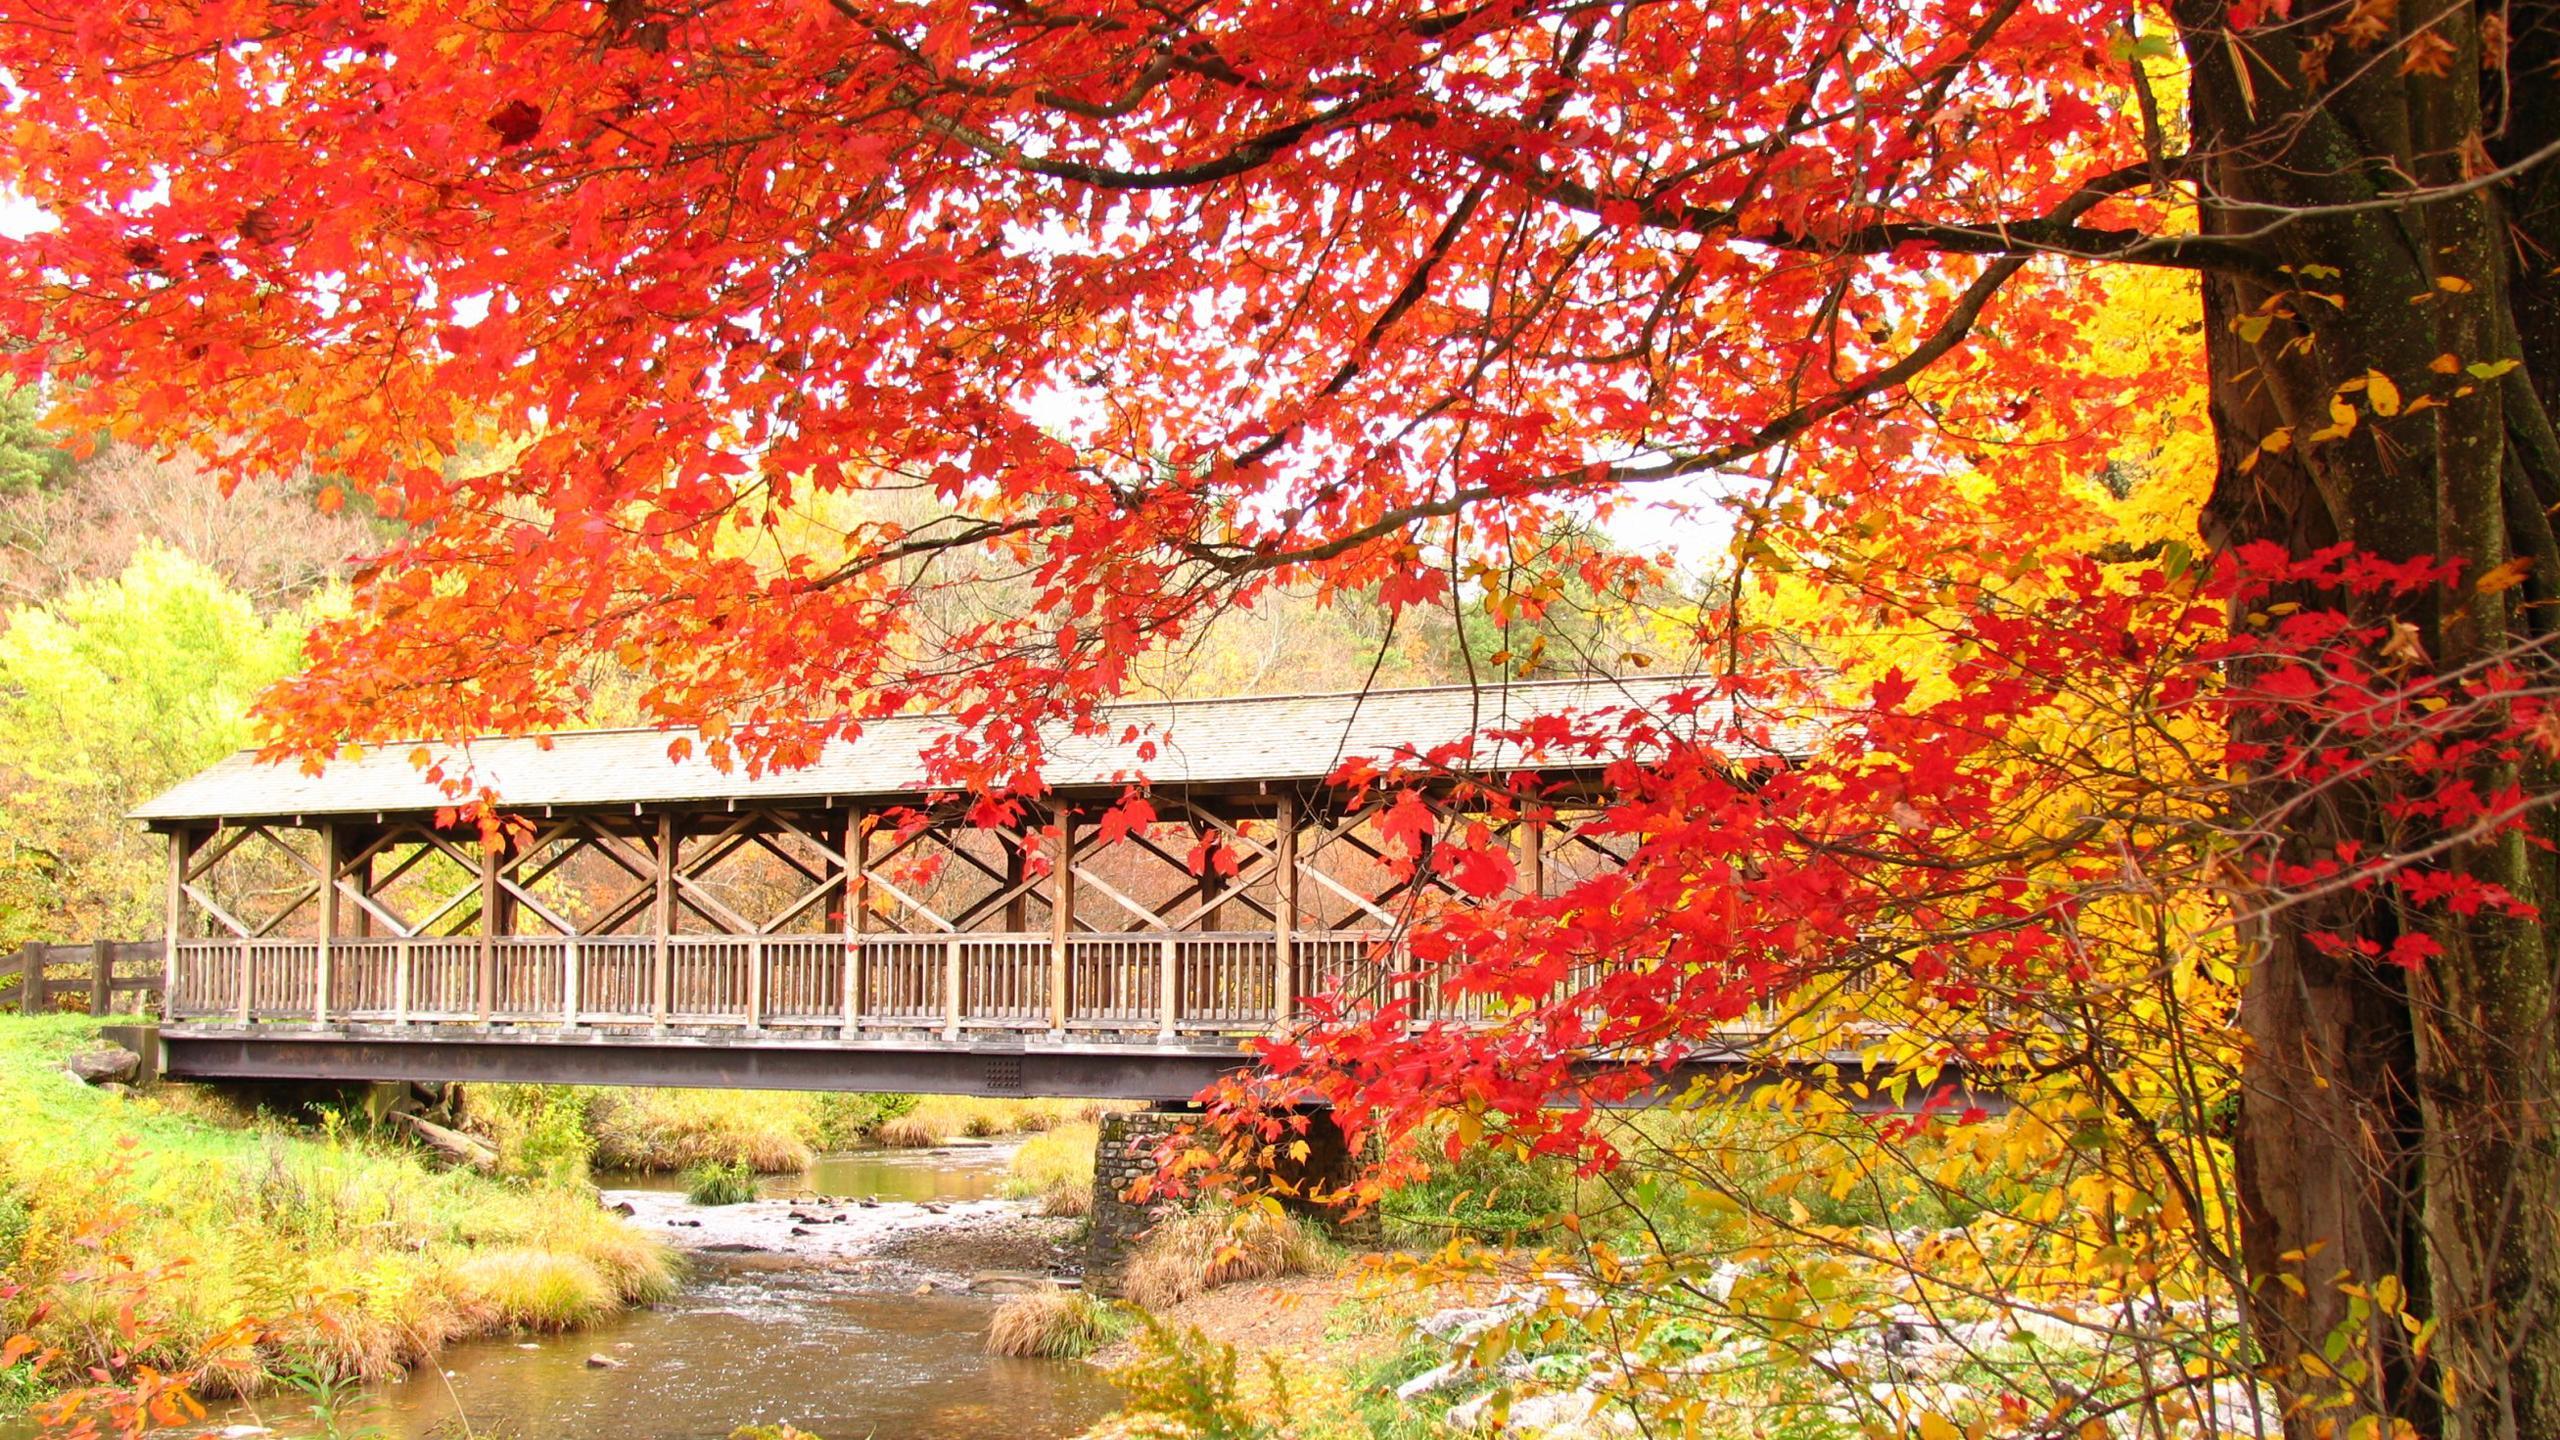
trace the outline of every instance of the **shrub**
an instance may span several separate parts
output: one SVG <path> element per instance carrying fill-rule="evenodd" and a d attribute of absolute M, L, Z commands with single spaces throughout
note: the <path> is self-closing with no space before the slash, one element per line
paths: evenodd
<path fill-rule="evenodd" d="M 1129 1300 L 1149 1310 L 1165 1309 L 1206 1291 L 1239 1282 L 1327 1271 L 1333 1267 L 1330 1249 L 1307 1224 L 1268 1201 L 1232 1210 L 1200 1209 L 1172 1216 L 1151 1230 L 1124 1273 L 1123 1292 Z"/>
<path fill-rule="evenodd" d="M 486 1252 L 463 1263 L 457 1275 L 470 1297 L 488 1310 L 496 1323 L 514 1329 L 551 1332 L 564 1331 L 590 1323 L 614 1309 L 616 1296 L 596 1267 L 581 1258 L 525 1249 Z"/>
<path fill-rule="evenodd" d="M 920 1097 L 904 1094 L 857 1092 L 828 1092 L 812 1098 L 806 1138 L 821 1150 L 840 1150 L 874 1138 L 884 1124 L 915 1109 Z"/>
<path fill-rule="evenodd" d="M 1279 1433 L 1284 1420 L 1290 1413 L 1288 1386 L 1278 1355 L 1262 1357 L 1270 1395 L 1266 1406 L 1249 1404 L 1238 1383 L 1235 1347 L 1211 1341 L 1197 1330 L 1176 1331 L 1154 1318 L 1142 1316 L 1137 1359 L 1113 1372 L 1112 1379 L 1125 1395 L 1122 1416 L 1133 1434 L 1187 1436 L 1199 1440 L 1264 1440 Z"/>
<path fill-rule="evenodd" d="M 1082 1292 L 1053 1287 L 1012 1297 L 997 1308 L 986 1341 L 987 1353 L 1005 1356 L 1068 1359 L 1079 1358 L 1108 1343 L 1127 1327 L 1120 1309 Z"/>
<path fill-rule="evenodd" d="M 489 1137 L 499 1154 L 500 1174 L 574 1188 L 588 1187 L 595 1142 L 590 1132 L 589 1092 L 578 1087 L 550 1085 L 476 1085 L 464 1086 L 462 1108 L 468 1125 Z"/>
<path fill-rule="evenodd" d="M 743 1164 L 703 1161 L 687 1169 L 684 1175 L 687 1197 L 695 1205 L 715 1206 L 737 1204 L 755 1200 L 758 1196 L 755 1173 Z"/>

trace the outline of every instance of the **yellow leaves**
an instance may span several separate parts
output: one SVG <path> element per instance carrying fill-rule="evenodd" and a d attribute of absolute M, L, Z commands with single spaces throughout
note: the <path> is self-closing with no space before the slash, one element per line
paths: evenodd
<path fill-rule="evenodd" d="M 2313 442 L 2342 439 L 2351 434 L 2357 426 L 2359 418 L 2358 412 L 2342 398 L 2333 395 L 2328 404 L 2332 424 L 2311 433 L 2307 438 Z"/>
<path fill-rule="evenodd" d="M 2470 293 L 2474 288 L 2471 282 L 2462 277 L 2454 275 L 2443 275 L 2436 278 L 2435 285 L 2439 291 L 2452 294 Z"/>
<path fill-rule="evenodd" d="M 2434 373 L 2448 375 L 2460 373 L 2463 367 L 2459 357 L 2449 351 L 2438 355 L 2429 363 L 2429 369 Z"/>
<path fill-rule="evenodd" d="M 2400 393 L 2392 380 L 2380 370 L 2368 370 L 2365 380 L 2365 391 L 2369 405 L 2375 414 L 2386 418 L 2398 415 L 2401 409 Z"/>
<path fill-rule="evenodd" d="M 2498 594 L 2522 584 L 2532 568 L 2532 560 L 2528 557 L 2516 557 L 2501 563 L 2483 572 L 2475 584 L 2475 589 L 2482 595 Z"/>
<path fill-rule="evenodd" d="M 1919 1415 L 1917 1424 L 1919 1440 L 1963 1440 L 1964 1432 L 1953 1422 L 1933 1410 Z"/>

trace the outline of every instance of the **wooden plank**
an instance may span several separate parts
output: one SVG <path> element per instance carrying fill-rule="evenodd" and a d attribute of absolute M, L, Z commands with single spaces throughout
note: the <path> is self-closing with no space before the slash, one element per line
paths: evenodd
<path fill-rule="evenodd" d="M 319 920 L 314 998 L 314 1024 L 325 1026 L 329 1023 L 332 994 L 333 940 L 339 927 L 342 871 L 342 838 L 338 825 L 324 821 L 319 827 L 320 866 L 323 878 Z"/>
<path fill-rule="evenodd" d="M 112 941 L 96 940 L 91 944 L 91 974 L 89 1011 L 92 1016 L 105 1016 L 110 1012 L 115 983 L 114 961 L 116 952 Z"/>
<path fill-rule="evenodd" d="M 480 929 L 477 965 L 477 1014 L 482 1025 L 489 1023 L 493 1015 L 497 969 L 497 939 L 505 919 L 500 903 L 502 898 L 500 856 L 484 839 L 481 844 L 479 869 Z"/>
<path fill-rule="evenodd" d="M 943 989 L 944 1009 L 944 1040 L 956 1042 L 959 1038 L 961 1021 L 962 942 L 955 933 L 944 940 L 945 962 Z"/>
<path fill-rule="evenodd" d="M 1298 899 L 1297 834 L 1298 813 L 1294 796 L 1285 792 L 1279 797 L 1274 852 L 1276 894 L 1272 914 L 1275 955 L 1275 1025 L 1286 1026 L 1294 1020 L 1295 996 L 1294 949 Z"/>
<path fill-rule="evenodd" d="M 657 818 L 655 839 L 656 861 L 656 892 L 653 910 L 654 943 L 652 993 L 653 1023 L 662 1030 L 669 1024 L 672 970 L 671 939 L 674 921 L 675 896 L 673 878 L 678 859 L 672 814 L 662 812 Z"/>
<path fill-rule="evenodd" d="M 164 987 L 161 1014 L 168 1016 L 179 992 L 180 941 L 185 927 L 185 886 L 190 856 L 194 843 L 194 831 L 181 827 L 171 831 L 168 838 L 167 861 L 168 866 L 163 959 Z"/>
<path fill-rule="evenodd" d="M 1054 805 L 1055 835 L 1051 869 L 1050 967 L 1048 1009 L 1049 1029 L 1064 1032 L 1069 1002 L 1070 938 L 1074 917 L 1075 876 L 1072 808 L 1061 800 Z"/>
<path fill-rule="evenodd" d="M 843 895 L 842 928 L 846 948 L 842 972 L 841 1032 L 849 1038 L 857 1032 L 865 988 L 866 953 L 863 936 L 868 924 L 868 908 L 865 886 L 868 840 L 866 812 L 858 805 L 849 811 L 843 841 Z"/>

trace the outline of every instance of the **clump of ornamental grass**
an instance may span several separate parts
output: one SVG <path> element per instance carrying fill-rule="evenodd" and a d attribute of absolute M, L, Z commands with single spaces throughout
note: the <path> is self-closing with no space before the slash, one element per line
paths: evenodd
<path fill-rule="evenodd" d="M 749 1202 L 757 1198 L 755 1173 L 744 1164 L 703 1161 L 685 1170 L 684 1178 L 688 1200 L 695 1205 L 720 1206 Z"/>
<path fill-rule="evenodd" d="M 988 1353 L 1002 1356 L 1063 1359 L 1081 1358 L 1113 1340 L 1128 1327 L 1126 1316 L 1119 1308 L 1083 1292 L 1051 1287 L 1008 1298 L 995 1311 L 985 1345 Z"/>
<path fill-rule="evenodd" d="M 1205 1208 L 1178 1213 L 1157 1224 L 1147 1235 L 1123 1275 L 1123 1293 L 1132 1302 L 1148 1310 L 1166 1309 L 1204 1292 L 1240 1282 L 1328 1272 L 1336 1265 L 1333 1249 L 1308 1223 L 1269 1202 L 1229 1209 Z"/>
<path fill-rule="evenodd" d="M 458 1278 L 473 1302 L 486 1309 L 495 1324 L 514 1330 L 559 1332 L 591 1323 L 615 1309 L 616 1297 L 597 1267 L 580 1258 L 533 1250 L 501 1250 L 475 1256 L 459 1267 Z"/>

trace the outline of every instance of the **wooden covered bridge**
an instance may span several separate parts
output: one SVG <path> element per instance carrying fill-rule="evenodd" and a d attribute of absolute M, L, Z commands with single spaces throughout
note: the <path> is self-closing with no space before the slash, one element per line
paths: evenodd
<path fill-rule="evenodd" d="M 165 1062 L 174 1073 L 207 1078 L 442 1079 L 1055 1094 L 1178 1100 L 1242 1061 L 1242 1041 L 1287 1022 L 1320 993 L 1378 1002 L 1396 993 L 1395 939 L 1430 871 L 1390 863 L 1376 808 L 1393 793 L 1357 798 L 1327 782 L 1344 760 L 1473 745 L 1461 772 L 1535 775 L 1551 803 L 1505 826 L 1525 885 L 1553 885 L 1618 858 L 1579 826 L 1575 802 L 1598 777 L 1588 757 L 1525 755 L 1484 738 L 1546 714 L 1652 706 L 1691 681 L 1547 683 L 1121 705 L 1102 736 L 1050 745 L 1036 806 L 970 805 L 927 786 L 926 750 L 953 725 L 930 715 L 880 721 L 796 771 L 724 773 L 663 729 L 480 740 L 450 755 L 516 819 L 502 851 L 436 822 L 451 802 L 406 745 L 372 748 L 313 775 L 239 754 L 150 801 L 136 816 L 168 836 Z M 1704 711 L 1677 722 L 1736 753 L 1754 750 L 1726 714 Z M 1408 994 L 1418 1017 L 1468 1018 L 1431 986 Z M 1152 824 L 1110 816 L 1141 776 Z M 1755 746 L 1774 760 L 1790 739 L 1764 733 Z"/>

